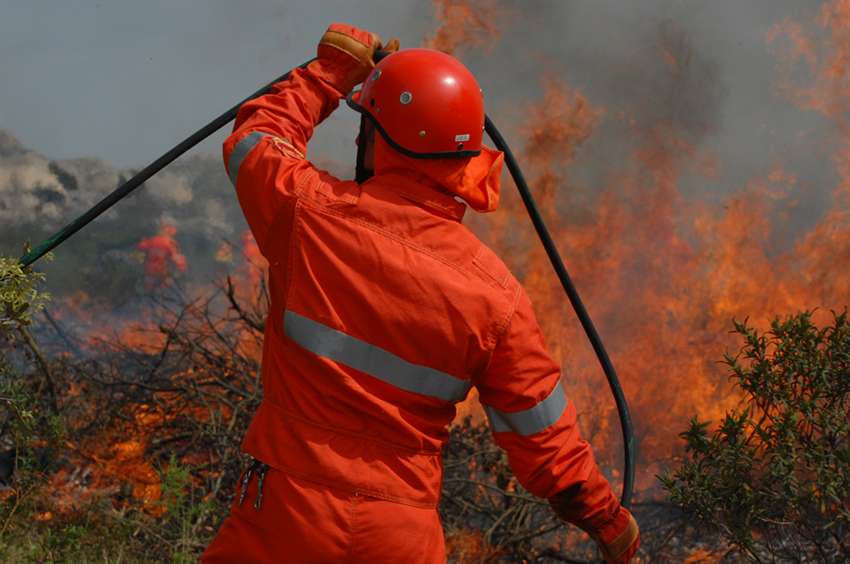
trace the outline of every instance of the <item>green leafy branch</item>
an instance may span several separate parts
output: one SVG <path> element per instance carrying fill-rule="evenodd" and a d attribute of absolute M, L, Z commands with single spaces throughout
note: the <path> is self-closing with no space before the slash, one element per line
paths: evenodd
<path fill-rule="evenodd" d="M 820 329 L 813 324 L 811 311 L 772 320 L 770 332 L 761 334 L 745 322 L 734 321 L 735 332 L 743 337 L 744 345 L 738 355 L 725 354 L 723 362 L 730 368 L 730 377 L 746 396 L 746 409 L 730 411 L 710 435 L 710 423 L 691 417 L 688 428 L 681 435 L 692 460 L 660 477 L 672 501 L 682 507 L 685 514 L 707 525 L 753 562 L 812 562 L 835 563 L 850 562 L 850 387 L 850 328 L 846 313 L 833 313 L 834 325 Z"/>
<path fill-rule="evenodd" d="M 22 268 L 17 259 L 0 257 L 0 331 L 4 332 L 9 339 L 13 338 L 13 330 L 18 327 L 27 327 L 32 325 L 31 316 L 43 308 L 43 302 L 50 299 L 50 295 L 46 293 L 39 293 L 36 286 L 44 280 L 44 274 L 34 270 L 32 265 Z M 49 254 L 44 257 L 49 259 L 53 256 Z M 29 251 L 27 245 L 25 252 Z"/>

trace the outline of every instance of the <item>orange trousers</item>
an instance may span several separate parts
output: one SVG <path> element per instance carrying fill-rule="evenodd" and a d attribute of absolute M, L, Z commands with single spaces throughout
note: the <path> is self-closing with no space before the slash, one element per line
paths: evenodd
<path fill-rule="evenodd" d="M 202 564 L 242 563 L 246 564 L 313 563 L 351 563 L 402 562 L 414 564 L 446 564 L 446 549 L 438 509 L 424 509 L 382 500 L 318 484 L 269 468 L 265 477 L 260 510 L 253 509 L 257 494 L 257 477 L 251 477 L 243 503 L 239 504 L 241 479 L 237 487 L 236 496 L 230 514 L 201 558 Z"/>

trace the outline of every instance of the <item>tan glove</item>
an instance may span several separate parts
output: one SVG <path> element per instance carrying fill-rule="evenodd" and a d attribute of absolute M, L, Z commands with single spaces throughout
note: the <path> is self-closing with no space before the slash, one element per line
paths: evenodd
<path fill-rule="evenodd" d="M 628 563 L 637 551 L 640 543 L 640 538 L 638 526 L 633 516 L 629 515 L 629 520 L 625 529 L 619 536 L 614 539 L 605 539 L 593 534 L 589 534 L 598 544 L 602 553 L 605 562 L 611 564 L 624 564 Z M 627 511 L 621 507 L 620 512 Z"/>
<path fill-rule="evenodd" d="M 601 529 L 586 522 L 577 521 L 574 514 L 570 510 L 574 500 L 574 495 L 568 489 L 548 499 L 550 505 L 556 514 L 564 521 L 575 524 L 587 533 L 590 538 L 597 542 L 606 563 L 613 564 L 626 564 L 633 558 L 639 548 L 640 538 L 638 526 L 634 518 L 628 510 L 618 505 L 614 518 Z"/>
<path fill-rule="evenodd" d="M 381 50 L 392 53 L 397 51 L 400 45 L 398 39 L 392 39 L 385 47 L 377 34 L 359 30 L 351 26 L 343 24 L 331 24 L 318 45 L 318 58 L 338 65 L 342 69 L 341 84 L 347 93 L 367 78 L 376 65 L 372 58 L 376 50 Z"/>

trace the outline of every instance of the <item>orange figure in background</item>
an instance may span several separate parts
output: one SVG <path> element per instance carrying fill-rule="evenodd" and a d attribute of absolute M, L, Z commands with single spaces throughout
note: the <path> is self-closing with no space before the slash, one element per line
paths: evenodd
<path fill-rule="evenodd" d="M 442 479 L 441 451 L 458 404 L 475 385 L 497 443 L 506 451 L 519 482 L 531 493 L 549 501 L 559 517 L 582 528 L 600 544 L 607 561 L 625 564 L 637 550 L 639 538 L 636 522 L 615 498 L 576 426 L 576 409 L 561 389 L 560 368 L 548 352 L 525 291 L 500 259 L 460 223 L 467 206 L 484 213 L 497 209 L 503 155 L 482 145 L 484 110 L 482 93 L 468 69 L 446 54 L 422 49 L 399 50 L 395 39 L 383 49 L 392 53 L 375 65 L 372 54 L 383 46 L 377 35 L 334 23 L 319 43 L 318 59 L 273 88 L 270 94 L 244 104 L 223 150 L 226 168 L 261 253 L 268 259 L 271 302 L 263 349 L 263 399 L 241 447 L 255 459 L 241 480 L 230 515 L 203 556 L 202 562 L 446 562 L 446 554 L 438 506 Z M 340 180 L 312 165 L 305 155 L 314 128 L 331 114 L 347 95 L 347 104 L 365 116 L 362 164 L 375 174 L 361 183 Z"/>

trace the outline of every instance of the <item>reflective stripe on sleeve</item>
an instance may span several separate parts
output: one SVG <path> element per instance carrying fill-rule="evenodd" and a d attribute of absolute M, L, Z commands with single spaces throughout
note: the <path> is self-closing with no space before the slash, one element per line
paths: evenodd
<path fill-rule="evenodd" d="M 284 316 L 284 333 L 296 343 L 316 355 L 339 363 L 367 374 L 403 390 L 447 401 L 461 401 L 471 385 L 471 381 L 463 380 L 431 368 L 410 363 L 385 350 L 287 310 Z"/>
<path fill-rule="evenodd" d="M 501 432 L 514 431 L 523 436 L 531 435 L 544 430 L 553 425 L 559 420 L 567 405 L 567 399 L 560 381 L 550 395 L 532 408 L 523 411 L 512 413 L 507 413 L 485 405 L 483 407 L 488 418 L 491 430 L 495 432 Z"/>
<path fill-rule="evenodd" d="M 228 161 L 229 176 L 232 184 L 236 187 L 239 168 L 247 155 L 265 136 L 273 136 L 268 133 L 257 131 L 253 131 L 238 142 L 230 154 Z"/>

